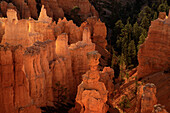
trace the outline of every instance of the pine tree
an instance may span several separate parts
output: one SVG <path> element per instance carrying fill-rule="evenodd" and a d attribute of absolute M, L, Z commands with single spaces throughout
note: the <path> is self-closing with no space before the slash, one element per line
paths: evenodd
<path fill-rule="evenodd" d="M 140 23 L 144 17 L 148 17 L 146 18 L 149 19 L 149 23 L 152 19 L 152 13 L 153 13 L 151 8 L 148 6 L 146 6 L 142 9 L 144 10 L 140 10 L 142 11 L 138 14 L 138 19 Z"/>
<path fill-rule="evenodd" d="M 126 73 L 125 74 L 126 70 L 126 67 L 125 60 L 123 52 L 120 57 L 119 55 L 119 69 L 120 67 L 119 79 L 121 82 L 124 78 Z"/>
<path fill-rule="evenodd" d="M 145 37 L 142 33 L 141 36 L 139 38 L 138 46 L 137 47 L 139 51 L 139 49 L 141 44 L 143 44 L 145 40 Z"/>
<path fill-rule="evenodd" d="M 158 17 L 157 12 L 155 12 L 152 20 L 156 20 Z"/>
<path fill-rule="evenodd" d="M 146 17 L 148 16 L 144 16 L 142 20 L 140 25 L 145 29 L 148 30 L 148 29 L 150 25 L 150 20 Z"/>
<path fill-rule="evenodd" d="M 159 11 L 157 12 L 166 12 L 166 8 L 167 9 L 165 4 L 160 4 L 157 10 Z"/>
<path fill-rule="evenodd" d="M 133 25 L 133 28 L 132 35 L 136 45 L 137 43 L 138 45 L 139 38 L 141 34 L 141 31 L 144 29 L 140 26 L 139 26 L 137 22 Z"/>
<path fill-rule="evenodd" d="M 111 67 L 114 68 L 114 64 L 115 66 L 117 62 L 117 58 L 116 53 L 113 47 L 112 49 L 112 53 L 113 51 L 112 58 Z"/>
<path fill-rule="evenodd" d="M 114 31 L 114 37 L 116 38 L 112 39 L 113 44 L 114 42 L 114 45 L 119 38 L 121 33 L 121 31 L 124 27 L 124 23 L 123 25 L 122 20 L 118 20 L 115 24 Z"/>
<path fill-rule="evenodd" d="M 136 58 L 136 49 L 134 40 L 131 40 L 128 46 L 128 64 L 130 64 L 135 63 L 131 61 L 133 60 L 134 62 Z"/>
<path fill-rule="evenodd" d="M 121 33 L 121 29 L 125 28 L 124 27 L 124 25 L 122 21 L 123 20 L 119 20 L 115 23 L 115 27 L 114 28 L 115 34 L 120 34 Z"/>

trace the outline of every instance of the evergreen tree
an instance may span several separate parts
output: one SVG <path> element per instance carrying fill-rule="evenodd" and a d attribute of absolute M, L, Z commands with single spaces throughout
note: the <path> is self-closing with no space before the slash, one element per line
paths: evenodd
<path fill-rule="evenodd" d="M 128 46 L 128 64 L 130 64 L 135 63 L 136 59 L 136 49 L 134 40 L 131 40 Z M 132 61 L 133 59 L 133 63 Z"/>
<path fill-rule="evenodd" d="M 112 48 L 112 53 L 113 51 L 112 58 L 111 66 L 113 69 L 114 66 L 114 64 L 115 66 L 117 62 L 117 58 L 115 50 Z"/>
<path fill-rule="evenodd" d="M 155 12 L 152 20 L 156 20 L 158 17 L 157 12 Z"/>
<path fill-rule="evenodd" d="M 160 4 L 157 10 L 159 11 L 157 12 L 166 12 L 167 10 L 167 8 L 165 4 Z"/>
<path fill-rule="evenodd" d="M 124 27 L 124 23 L 123 25 L 122 20 L 118 20 L 115 24 L 115 25 L 114 29 L 116 34 L 119 34 L 121 33 L 121 29 L 125 28 Z M 116 36 L 117 36 L 118 35 L 116 35 Z"/>
<path fill-rule="evenodd" d="M 122 20 L 118 20 L 115 24 L 114 31 L 114 37 L 116 37 L 112 39 L 113 44 L 115 44 L 118 39 L 119 39 L 121 32 L 121 31 L 124 27 L 124 23 L 123 25 Z"/>
<path fill-rule="evenodd" d="M 144 29 L 140 26 L 139 26 L 137 22 L 133 25 L 133 31 L 132 32 L 133 38 L 135 42 L 135 45 L 138 44 L 139 38 L 141 34 L 141 31 Z"/>
<path fill-rule="evenodd" d="M 138 47 L 137 45 L 138 51 L 140 46 L 140 45 L 144 43 L 145 39 L 145 37 L 142 33 L 141 36 L 139 38 Z"/>
<path fill-rule="evenodd" d="M 148 29 L 150 25 L 150 20 L 146 17 L 148 16 L 144 16 L 142 20 L 140 25 L 145 29 L 148 30 Z"/>
<path fill-rule="evenodd" d="M 149 6 L 145 6 L 143 9 L 143 11 L 142 9 L 138 16 L 138 20 L 141 22 L 144 17 L 147 17 L 149 20 L 150 22 L 152 20 L 152 16 L 153 14 L 152 10 Z"/>
<path fill-rule="evenodd" d="M 120 67 L 119 80 L 122 81 L 123 80 L 126 74 L 125 71 L 126 73 L 126 67 L 125 60 L 123 52 L 120 57 L 119 55 L 119 69 Z"/>

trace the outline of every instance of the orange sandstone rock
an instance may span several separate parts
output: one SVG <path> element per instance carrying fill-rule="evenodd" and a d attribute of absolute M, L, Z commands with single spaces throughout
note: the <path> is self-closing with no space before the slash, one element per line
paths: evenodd
<path fill-rule="evenodd" d="M 148 36 L 145 41 L 140 47 L 138 54 L 138 58 L 139 64 L 137 70 L 138 74 L 138 78 L 141 78 L 146 76 L 150 74 L 157 73 L 155 72 L 163 71 L 169 68 L 170 66 L 170 59 L 169 61 L 170 53 L 169 49 L 170 47 L 169 32 L 170 16 L 170 14 L 167 19 L 161 20 L 163 19 L 158 19 L 151 22 L 151 25 L 149 29 Z"/>
<path fill-rule="evenodd" d="M 169 113 L 166 111 L 167 110 L 163 108 L 165 107 L 159 104 L 155 105 L 154 104 L 154 108 L 152 112 L 153 113 Z"/>
<path fill-rule="evenodd" d="M 95 50 L 95 44 L 91 42 L 90 36 L 90 32 L 87 27 L 86 29 L 85 27 L 83 34 L 83 40 L 76 43 L 70 45 L 69 48 L 71 54 L 72 66 L 73 75 L 74 79 L 74 83 L 73 85 L 74 89 L 74 93 L 76 93 L 77 87 L 81 82 L 82 80 L 81 74 L 82 75 L 88 71 L 89 69 L 88 61 L 87 57 L 87 53 Z"/>
<path fill-rule="evenodd" d="M 138 91 L 137 98 L 137 106 L 135 110 L 135 113 L 151 113 L 153 109 L 155 104 L 157 104 L 156 91 L 156 87 L 155 85 L 151 83 L 147 83 L 145 86 L 141 86 Z"/>
<path fill-rule="evenodd" d="M 99 63 L 100 54 L 96 51 L 94 51 L 92 52 L 87 53 L 88 62 L 90 67 L 90 70 L 86 72 L 87 73 L 82 76 L 83 80 L 82 82 L 78 87 L 78 89 L 76 98 L 76 102 L 78 102 L 81 106 L 82 107 L 81 112 L 84 113 L 94 112 L 95 113 L 106 113 L 107 111 L 105 103 L 106 103 L 107 99 L 107 91 L 105 86 L 104 83 L 100 82 L 99 83 L 100 74 L 99 76 L 99 71 L 97 70 L 97 66 Z"/>

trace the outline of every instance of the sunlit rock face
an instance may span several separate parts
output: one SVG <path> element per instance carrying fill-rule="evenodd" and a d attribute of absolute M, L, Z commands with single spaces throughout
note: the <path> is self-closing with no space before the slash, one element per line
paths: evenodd
<path fill-rule="evenodd" d="M 0 43 L 2 40 L 2 38 L 5 32 L 5 26 L 4 21 L 3 23 L 0 19 Z"/>
<path fill-rule="evenodd" d="M 7 12 L 7 18 L 4 22 L 5 26 L 4 24 L 5 33 L 3 36 L 2 41 L 1 43 L 3 44 L 7 42 L 8 43 L 12 45 L 15 45 L 22 44 L 22 46 L 27 47 L 31 46 L 31 45 L 37 41 L 45 41 L 49 39 L 51 40 L 55 40 L 55 38 L 52 27 L 51 26 L 52 19 L 46 15 L 46 11 L 42 6 L 42 10 L 38 21 L 36 21 L 32 19 L 27 20 L 27 19 L 18 20 L 16 11 L 12 9 L 9 9 Z"/>
<path fill-rule="evenodd" d="M 100 77 L 99 81 L 104 83 L 106 87 L 106 88 L 108 91 L 108 97 L 112 96 L 112 95 L 114 91 L 114 86 L 113 82 L 114 74 L 114 70 L 112 68 L 108 67 L 104 67 L 103 71 L 101 72 L 100 73 Z"/>
<path fill-rule="evenodd" d="M 46 22 L 47 23 L 51 23 L 52 22 L 52 18 L 48 17 L 46 11 L 46 9 L 44 9 L 44 5 L 42 5 L 42 6 L 39 18 L 38 17 L 38 21 Z"/>
<path fill-rule="evenodd" d="M 101 54 L 102 58 L 100 58 L 100 64 L 104 67 L 108 65 L 107 61 L 108 61 L 111 56 L 109 52 L 105 49 L 107 44 L 106 35 L 107 35 L 107 31 L 106 27 L 104 23 L 100 21 L 101 20 L 95 17 L 89 17 L 86 21 L 81 24 L 80 29 L 82 32 L 86 26 L 87 27 L 88 27 L 91 33 L 91 38 L 93 43 L 95 43 L 95 49 Z"/>
<path fill-rule="evenodd" d="M 99 71 L 97 69 L 99 62 L 100 54 L 96 51 L 91 52 L 87 53 L 88 62 L 90 67 L 90 70 L 88 71 L 83 75 L 82 76 L 83 80 L 81 84 L 78 87 L 77 95 L 76 98 L 76 102 L 80 104 L 82 108 L 81 107 L 81 112 L 84 113 L 92 113 L 90 112 L 97 113 L 106 113 L 107 111 L 106 104 L 105 104 L 107 100 L 107 95 L 108 91 L 107 91 L 105 86 L 104 83 L 100 82 L 99 83 L 100 74 L 99 76 Z"/>
<path fill-rule="evenodd" d="M 95 44 L 91 42 L 91 38 L 90 34 L 89 36 L 90 32 L 87 27 L 86 29 L 85 27 L 83 34 L 83 40 L 81 41 L 77 41 L 79 42 L 70 45 L 69 48 L 71 55 L 72 64 L 72 68 L 74 80 L 73 86 L 74 88 L 74 93 L 76 93 L 77 87 L 80 83 L 81 83 L 82 79 L 81 75 L 85 73 L 89 70 L 89 66 L 87 61 L 88 61 L 87 57 L 87 53 L 95 50 Z"/>
<path fill-rule="evenodd" d="M 62 76 L 58 78 L 58 73 L 54 73 L 54 76 L 57 78 L 54 80 L 58 80 L 55 82 L 60 81 L 62 82 L 60 83 L 64 85 L 69 89 L 68 93 L 72 93 L 73 83 L 73 75 L 72 70 L 71 57 L 70 52 L 68 48 L 68 35 L 65 33 L 62 34 L 57 37 L 56 44 L 56 50 L 55 50 L 57 55 L 63 62 L 65 66 L 64 65 L 65 70 L 65 74 L 64 72 Z M 59 68 L 55 68 L 56 72 L 58 69 Z"/>
<path fill-rule="evenodd" d="M 18 19 L 17 12 L 12 8 L 7 10 L 7 18 L 0 18 L 0 37 L 2 40 L 0 47 L 0 67 L 1 71 L 0 82 L 0 112 L 5 113 L 41 113 L 39 107 L 46 106 L 52 106 L 55 100 L 56 92 L 52 89 L 56 88 L 56 83 L 59 82 L 67 89 L 67 96 L 70 100 L 75 98 L 77 87 L 82 81 L 81 75 L 85 74 L 83 77 L 83 79 L 89 77 L 89 86 L 87 86 L 95 91 L 85 91 L 83 94 L 83 105 L 87 107 L 86 111 L 87 113 L 89 108 L 92 112 L 94 109 L 96 113 L 103 113 L 107 111 L 106 109 L 107 93 L 106 86 L 110 90 L 112 80 L 108 80 L 113 78 L 115 72 L 109 68 L 105 68 L 103 72 L 99 72 L 96 68 L 99 62 L 98 60 L 100 56 L 99 53 L 94 52 L 87 55 L 88 52 L 95 51 L 95 43 L 92 43 L 93 38 L 91 36 L 92 32 L 88 26 L 80 27 L 76 26 L 73 21 L 69 21 L 65 18 L 61 20 L 59 19 L 58 23 L 52 22 L 52 18 L 51 18 L 45 13 L 49 12 L 42 6 L 39 18 L 35 20 L 31 18 L 22 20 Z M 24 1 L 14 1 L 18 6 L 20 2 L 24 3 Z M 98 22 L 104 27 L 105 26 L 102 22 Z M 32 11 L 31 15 L 37 16 Z M 102 79 L 100 83 L 99 81 L 100 75 Z M 98 106 L 96 109 L 94 106 L 96 103 Z M 29 6 L 34 9 L 35 7 Z M 95 62 L 95 57 L 97 59 Z"/>
<path fill-rule="evenodd" d="M 8 43 L 14 45 L 22 44 L 22 45 L 27 47 L 32 45 L 35 41 L 39 40 L 41 41 L 43 40 L 43 36 L 42 35 L 37 33 L 38 34 L 33 34 L 29 33 L 29 27 L 28 25 L 29 21 L 27 20 L 18 20 L 17 18 L 17 14 L 15 10 L 11 9 L 10 8 L 7 12 L 7 20 L 5 24 L 5 33 L 4 35 L 1 43 L 3 44 L 7 42 Z"/>
<path fill-rule="evenodd" d="M 153 109 L 155 104 L 157 104 L 156 91 L 156 87 L 155 85 L 151 83 L 148 83 L 144 86 L 140 86 L 138 89 L 137 96 L 137 100 L 135 112 L 138 113 L 151 113 Z"/>
<path fill-rule="evenodd" d="M 68 35 L 68 43 L 71 44 L 75 43 L 82 40 L 82 32 L 81 32 L 79 27 L 74 24 L 72 20 L 68 21 L 67 20 L 65 17 L 64 19 L 60 20 L 62 19 L 59 19 L 57 24 L 54 28 L 54 33 L 56 37 L 61 34 L 63 33 L 67 33 Z"/>
<path fill-rule="evenodd" d="M 160 15 L 158 19 L 151 22 L 151 25 L 149 29 L 148 36 L 145 40 L 145 42 L 141 45 L 138 53 L 138 57 L 139 65 L 137 69 L 138 73 L 138 78 L 141 78 L 146 76 L 157 72 L 167 70 L 169 67 L 170 69 L 170 59 L 169 61 L 170 55 L 170 34 L 169 28 L 170 22 L 170 13 L 167 19 L 166 16 L 164 13 L 160 13 Z"/>
<path fill-rule="evenodd" d="M 7 45 L 3 46 L 1 44 L 1 52 L 0 56 L 1 60 L 0 61 L 1 72 L 0 79 L 1 77 L 0 88 L 1 89 L 0 96 L 0 112 L 5 113 L 20 113 L 23 111 L 27 112 L 28 111 L 32 111 L 26 108 L 34 108 L 31 110 L 35 110 L 38 113 L 42 112 L 41 111 L 41 110 L 37 108 L 33 105 L 32 100 L 30 96 L 30 92 L 29 79 L 28 79 L 24 70 L 24 64 L 23 59 L 24 59 L 23 55 L 24 49 L 22 46 L 17 46 L 13 48 Z M 22 107 L 24 109 L 20 110 L 18 109 Z"/>
<path fill-rule="evenodd" d="M 89 17 L 85 22 L 81 24 L 80 29 L 83 31 L 85 27 L 88 27 L 92 35 L 92 43 L 93 41 L 96 45 L 101 47 L 105 49 L 105 48 L 107 44 L 106 36 L 107 34 L 107 30 L 105 24 L 103 23 L 99 20 L 97 19 L 99 18 L 93 17 Z"/>

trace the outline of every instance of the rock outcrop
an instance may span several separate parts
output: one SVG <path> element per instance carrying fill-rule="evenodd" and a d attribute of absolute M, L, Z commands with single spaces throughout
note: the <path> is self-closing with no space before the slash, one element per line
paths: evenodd
<path fill-rule="evenodd" d="M 8 3 L 5 1 L 1 1 L 0 4 L 0 8 L 2 16 L 3 17 L 7 17 L 7 10 L 9 9 L 13 9 L 18 12 L 16 6 L 13 5 L 13 3 Z M 17 16 L 19 19 L 20 17 L 19 12 Z"/>
<path fill-rule="evenodd" d="M 5 27 L 4 26 L 5 32 L 5 33 L 3 36 L 2 41 L 1 43 L 3 44 L 7 42 L 8 43 L 14 45 L 22 44 L 24 47 L 28 47 L 30 46 L 37 41 L 45 41 L 49 39 L 51 40 L 55 40 L 55 37 L 53 32 L 52 23 L 51 25 L 52 19 L 46 15 L 46 11 L 42 6 L 42 12 L 41 10 L 40 16 L 38 20 L 39 21 L 36 21 L 32 19 L 27 20 L 27 19 L 18 20 L 16 11 L 12 9 L 8 9 L 7 14 L 7 19 L 8 20 L 4 21 Z"/>
<path fill-rule="evenodd" d="M 114 70 L 112 68 L 108 67 L 104 67 L 103 71 L 100 73 L 100 77 L 99 81 L 104 83 L 106 87 L 106 88 L 108 91 L 108 97 L 111 97 L 113 95 L 114 89 L 113 79 L 114 77 Z"/>
<path fill-rule="evenodd" d="M 89 66 L 87 61 L 88 61 L 86 53 L 87 54 L 88 52 L 95 51 L 95 44 L 91 42 L 90 34 L 90 30 L 89 32 L 88 28 L 85 28 L 83 34 L 84 34 L 83 36 L 83 40 L 81 41 L 76 42 L 78 43 L 72 44 L 71 44 L 69 48 L 71 55 L 72 65 L 72 69 L 74 80 L 74 85 L 73 85 L 75 93 L 76 93 L 77 87 L 81 82 L 82 80 L 81 74 L 82 76 L 87 71 L 89 70 Z"/>
<path fill-rule="evenodd" d="M 76 102 L 80 104 L 82 108 L 81 111 L 83 113 L 87 113 L 91 112 L 98 113 L 106 113 L 107 111 L 106 103 L 107 99 L 107 95 L 108 91 L 107 91 L 105 86 L 104 83 L 100 82 L 99 81 L 100 76 L 99 74 L 98 67 L 100 55 L 97 51 L 95 51 L 87 53 L 88 62 L 90 66 L 90 70 L 85 73 L 87 74 L 82 75 L 83 80 L 81 84 L 78 87 L 77 95 L 76 98 Z"/>
<path fill-rule="evenodd" d="M 137 70 L 138 74 L 138 78 L 141 78 L 147 76 L 147 75 L 162 71 L 166 70 L 170 68 L 170 47 L 170 36 L 169 32 L 170 18 L 170 13 L 167 19 L 166 17 L 165 19 L 166 15 L 162 16 L 159 16 L 160 18 L 151 22 L 151 25 L 149 29 L 148 36 L 145 41 L 140 47 L 138 54 L 138 58 L 139 64 Z M 162 15 L 162 13 L 160 14 Z"/>
<path fill-rule="evenodd" d="M 3 35 L 4 35 L 5 31 L 5 25 L 0 19 L 0 43 L 1 43 Z"/>
<path fill-rule="evenodd" d="M 42 111 L 34 105 L 33 106 L 32 100 L 29 93 L 30 93 L 30 86 L 29 81 L 24 70 L 23 59 L 23 50 L 22 46 L 18 46 L 13 48 L 8 45 L 4 46 L 1 45 L 1 52 L 0 57 L 1 55 L 0 65 L 1 69 L 1 73 L 0 78 L 1 76 L 0 88 L 1 90 L 0 95 L 0 112 L 5 113 L 23 113 L 22 111 L 30 113 L 29 111 L 35 110 L 38 113 L 39 113 Z M 29 108 L 34 108 L 31 110 L 27 109 Z"/>
<path fill-rule="evenodd" d="M 105 24 L 100 21 L 101 20 L 95 17 L 89 17 L 85 22 L 81 24 L 80 29 L 82 30 L 86 27 L 88 27 L 90 30 L 92 36 L 91 39 L 92 37 L 92 42 L 93 42 L 98 46 L 102 47 L 104 49 L 106 48 L 107 42 L 106 38 L 107 32 L 107 30 Z M 102 31 L 100 30 L 101 28 L 102 30 Z"/>
<path fill-rule="evenodd" d="M 163 72 L 159 72 L 148 76 L 142 79 L 142 81 L 146 82 L 147 83 L 152 83 L 156 86 L 157 90 L 156 96 L 158 101 L 158 104 L 160 104 L 166 107 L 165 108 L 169 113 L 170 111 L 170 105 L 169 101 L 170 97 L 169 96 L 170 92 L 169 88 L 170 90 L 170 86 L 166 84 L 169 84 L 170 79 L 169 75 L 170 77 L 170 73 L 165 73 L 162 71 Z"/>
<path fill-rule="evenodd" d="M 137 105 L 135 112 L 136 113 L 151 113 L 154 107 L 154 105 L 158 104 L 157 103 L 156 92 L 156 87 L 155 85 L 151 83 L 148 83 L 144 86 L 140 86 L 139 91 L 138 89 L 137 100 L 136 107 Z"/>
<path fill-rule="evenodd" d="M 165 107 L 159 104 L 155 105 L 154 104 L 154 108 L 152 112 L 153 113 L 169 113 L 166 111 L 167 110 L 163 108 Z"/>
<path fill-rule="evenodd" d="M 111 92 L 113 92 L 111 88 L 113 84 L 112 83 L 112 79 L 114 76 L 114 71 L 109 68 L 105 68 L 102 73 L 97 70 L 98 61 L 100 57 L 99 53 L 95 52 L 90 53 L 86 55 L 88 52 L 95 51 L 95 45 L 92 41 L 91 35 L 93 34 L 91 28 L 87 26 L 79 27 L 74 24 L 73 21 L 67 21 L 65 17 L 63 20 L 59 19 L 58 23 L 52 22 L 52 18 L 48 17 L 45 10 L 43 5 L 38 20 L 35 20 L 31 18 L 27 19 L 23 19 L 19 20 L 17 15 L 17 11 L 12 8 L 7 10 L 7 18 L 0 18 L 0 39 L 2 36 L 2 41 L 0 47 L 0 73 L 1 71 L 0 80 L 0 112 L 5 113 L 30 113 L 35 112 L 40 113 L 41 111 L 38 107 L 52 106 L 55 99 L 57 95 L 54 91 L 56 87 L 56 83 L 60 82 L 63 87 L 67 88 L 67 95 L 68 99 L 75 99 L 78 84 L 80 84 L 82 79 L 81 75 L 83 75 L 83 80 L 88 81 L 88 86 L 86 87 L 87 84 L 82 82 L 82 87 L 88 88 L 82 92 L 81 91 L 80 99 L 82 95 L 81 101 L 85 107 L 85 112 L 96 110 L 94 111 L 104 113 L 107 111 L 106 103 L 108 90 L 107 92 L 106 88 Z M 27 2 L 30 7 L 35 10 L 35 1 L 20 1 L 14 0 L 13 3 L 17 6 L 21 6 Z M 97 34 L 104 37 L 103 33 L 97 33 L 98 26 L 97 25 L 95 32 Z M 37 14 L 33 12 L 30 12 L 36 19 Z M 99 21 L 100 25 L 105 29 L 105 25 Z M 97 104 L 98 106 L 96 109 L 93 104 Z M 99 81 L 100 75 L 101 76 L 100 83 Z M 24 13 L 23 11 L 18 13 Z M 50 7 L 55 7 L 55 5 Z M 106 32 L 106 29 L 103 30 Z"/>
<path fill-rule="evenodd" d="M 73 92 L 73 79 L 74 81 L 73 77 L 72 68 L 72 64 L 70 52 L 68 46 L 68 36 L 65 32 L 64 34 L 59 35 L 56 41 L 56 47 L 55 51 L 57 55 L 60 59 L 62 59 L 63 64 L 64 62 L 64 66 L 61 68 L 65 68 L 65 71 L 62 76 L 60 76 L 59 78 L 58 73 L 54 73 L 55 79 L 53 80 L 57 80 L 54 82 L 60 81 L 62 85 L 63 85 L 68 88 L 68 95 L 70 92 L 70 97 Z M 56 71 L 54 72 L 58 71 L 58 68 L 53 69 Z M 60 66 L 59 64 L 58 66 Z"/>
<path fill-rule="evenodd" d="M 89 17 L 91 16 L 95 16 L 98 17 L 98 13 L 95 9 L 93 5 L 90 4 L 89 0 L 83 0 L 85 1 L 77 0 L 76 1 L 74 0 L 65 1 L 61 0 L 43 0 L 39 1 L 33 0 L 5 0 L 0 3 L 1 5 L 0 9 L 3 17 L 7 17 L 6 16 L 7 9 L 12 8 L 12 7 L 8 7 L 8 2 L 11 6 L 11 2 L 13 5 L 13 9 L 14 7 L 18 13 L 18 17 L 20 17 L 23 19 L 27 19 L 30 17 L 37 19 L 38 17 L 38 13 L 40 9 L 38 8 L 41 7 L 43 4 L 47 10 L 47 15 L 51 17 L 56 21 L 60 18 L 63 18 L 65 14 L 66 15 L 71 15 L 71 12 L 74 7 L 78 6 L 80 9 L 80 14 L 79 14 L 83 22 L 84 21 Z"/>
<path fill-rule="evenodd" d="M 57 24 L 54 28 L 54 32 L 55 36 L 56 37 L 61 34 L 63 33 L 67 33 L 68 35 L 68 43 L 71 44 L 75 43 L 82 40 L 82 34 L 83 30 L 82 33 L 77 25 L 76 27 L 76 23 L 75 25 L 72 20 L 68 21 L 67 20 L 65 17 L 64 19 L 60 20 L 62 19 L 59 19 Z"/>
<path fill-rule="evenodd" d="M 100 21 L 101 20 L 95 17 L 89 17 L 85 22 L 81 24 L 80 29 L 82 32 L 86 26 L 87 27 L 88 27 L 91 33 L 91 38 L 93 43 L 95 43 L 95 49 L 100 53 L 102 57 L 100 59 L 100 64 L 104 67 L 108 65 L 108 62 L 107 61 L 111 58 L 111 54 L 105 49 L 107 44 L 106 36 L 107 34 L 107 30 L 105 24 Z M 102 31 L 100 30 L 101 28 L 102 30 Z"/>
<path fill-rule="evenodd" d="M 32 45 L 35 41 L 39 40 L 42 41 L 43 39 L 43 37 L 39 34 L 35 34 L 29 33 L 28 21 L 26 20 L 18 20 L 16 11 L 15 11 L 12 9 L 8 9 L 7 16 L 8 17 L 6 22 L 5 25 L 5 33 L 4 35 L 1 43 L 3 44 L 7 42 L 8 43 L 14 45 L 22 44 L 22 45 L 27 47 Z"/>

